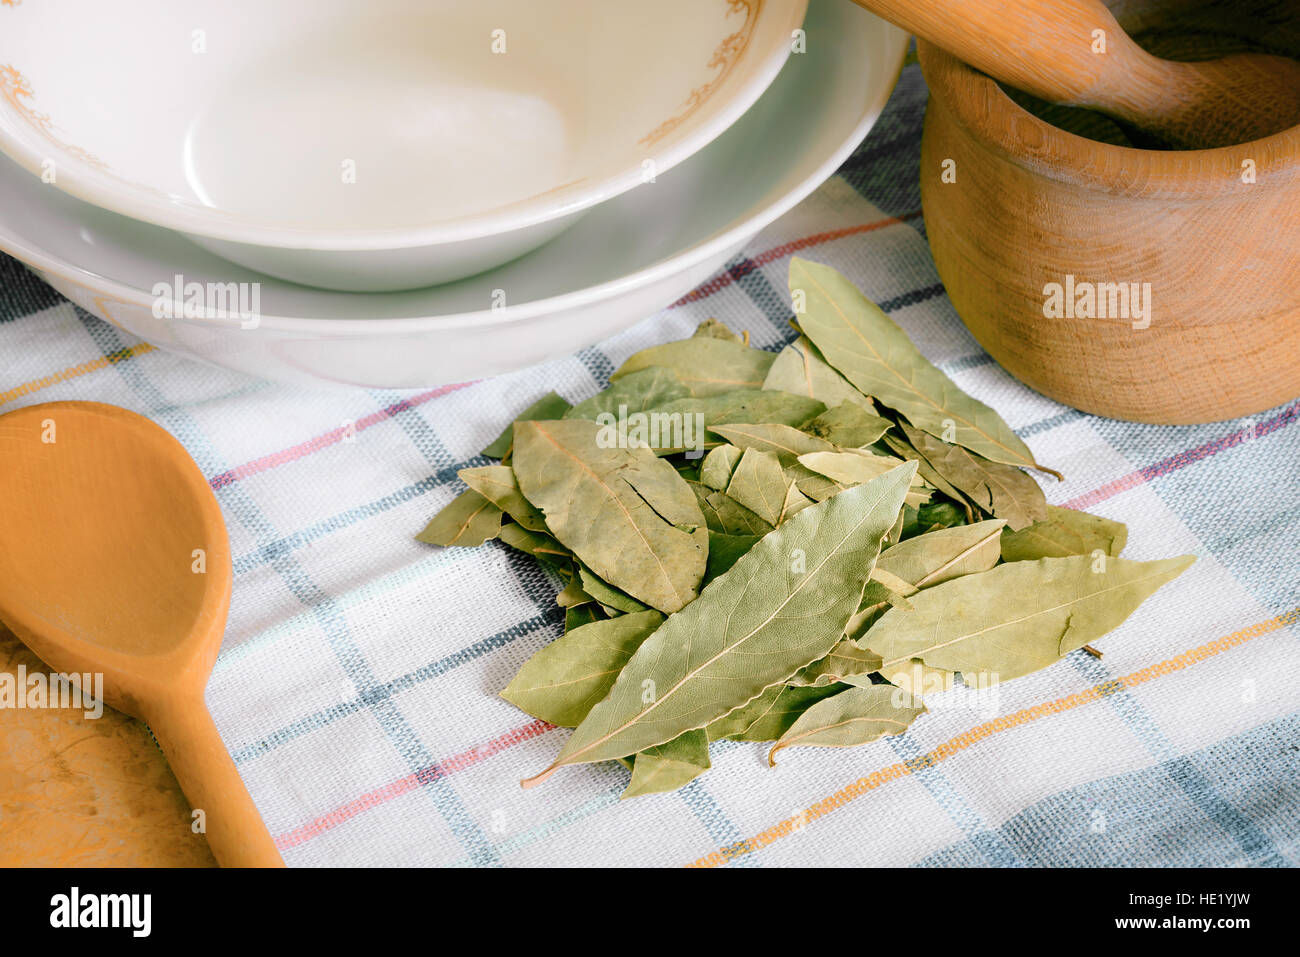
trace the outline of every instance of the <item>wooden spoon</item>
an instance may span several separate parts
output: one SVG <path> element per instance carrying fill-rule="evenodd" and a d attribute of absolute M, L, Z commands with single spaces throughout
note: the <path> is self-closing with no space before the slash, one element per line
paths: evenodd
<path fill-rule="evenodd" d="M 942 48 L 995 79 L 1049 102 L 1097 110 L 1174 148 L 1197 149 L 1241 144 L 1300 125 L 1300 61 L 1263 54 L 1242 54 L 1197 63 L 1163 60 L 1144 51 L 1127 36 L 1101 0 L 855 0 L 858 4 Z M 1098 52 L 1098 31 L 1103 31 L 1105 53 Z"/>
<path fill-rule="evenodd" d="M 227 532 L 209 484 L 181 445 L 164 430 L 141 416 L 113 406 L 83 402 L 59 402 L 28 407 L 0 417 L 0 619 L 56 673 L 102 673 L 106 703 L 149 724 L 194 810 L 202 811 L 211 852 L 224 866 L 282 866 L 282 861 L 207 710 L 203 692 L 222 640 L 232 588 Z"/>

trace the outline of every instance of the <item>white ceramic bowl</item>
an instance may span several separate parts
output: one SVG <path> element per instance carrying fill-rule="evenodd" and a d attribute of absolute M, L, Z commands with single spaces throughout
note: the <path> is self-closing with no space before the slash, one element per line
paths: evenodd
<path fill-rule="evenodd" d="M 405 388 L 465 381 L 573 353 L 670 304 L 715 273 L 759 231 L 811 193 L 846 159 L 875 122 L 895 83 L 908 43 L 906 34 L 845 0 L 812 0 L 806 26 L 809 53 L 795 55 L 753 109 L 709 147 L 658 181 L 603 204 L 554 242 L 510 264 L 475 277 L 435 288 L 388 294 L 334 293 L 271 280 L 235 267 L 161 229 L 108 213 L 46 188 L 5 159 L 0 159 L 0 249 L 28 263 L 60 292 L 90 312 L 160 347 L 253 375 L 310 385 L 341 383 L 371 387 Z M 185 282 L 260 282 L 260 315 L 254 324 L 208 316 L 189 319 L 170 293 L 178 274 Z"/>
<path fill-rule="evenodd" d="M 498 266 L 545 242 L 573 222 L 578 212 L 664 173 L 726 130 L 763 92 L 787 58 L 807 0 L 364 0 L 134 0 L 126 6 L 101 0 L 35 0 L 0 4 L 0 150 L 70 195 L 121 214 L 179 231 L 228 259 L 282 278 L 335 289 L 388 290 L 430 285 Z"/>

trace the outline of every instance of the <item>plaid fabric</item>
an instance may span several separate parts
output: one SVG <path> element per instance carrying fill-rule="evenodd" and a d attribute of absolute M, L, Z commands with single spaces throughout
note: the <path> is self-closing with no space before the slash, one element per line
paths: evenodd
<path fill-rule="evenodd" d="M 180 438 L 212 481 L 230 529 L 236 583 L 228 633 L 207 694 L 216 721 L 289 864 L 598 865 L 962 864 L 1037 865 L 1109 864 L 1272 865 L 1300 863 L 1300 642 L 1300 402 L 1240 422 L 1170 429 L 1099 420 L 1056 404 L 1015 383 L 971 340 L 944 295 L 923 238 L 916 168 L 925 90 L 916 65 L 909 65 L 881 123 L 832 181 L 761 236 L 720 276 L 635 328 L 565 360 L 489 381 L 410 394 L 360 391 L 326 394 L 270 384 L 191 363 L 130 339 L 63 301 L 10 260 L 0 259 L 0 412 L 43 401 L 78 398 L 119 404 L 150 416 Z M 528 657 L 562 631 L 555 581 L 503 545 L 439 551 L 411 540 L 427 519 L 461 489 L 456 477 L 509 416 L 552 387 L 573 402 L 593 394 L 625 356 L 646 345 L 688 335 L 699 320 L 714 315 L 770 350 L 790 340 L 785 275 L 792 252 L 833 264 L 875 298 L 962 387 L 1000 410 L 1043 460 L 1069 476 L 1048 497 L 1130 523 L 1129 554 L 1141 560 L 1195 551 L 1200 560 L 1101 643 L 1104 661 L 1077 653 L 1054 668 L 1002 686 L 995 702 L 963 700 L 922 717 L 906 735 L 848 751 L 794 750 L 769 771 L 760 745 L 715 745 L 713 770 L 675 794 L 618 801 L 628 773 L 612 764 L 566 769 L 538 790 L 521 791 L 517 780 L 546 766 L 567 734 L 519 712 L 495 695 Z"/>

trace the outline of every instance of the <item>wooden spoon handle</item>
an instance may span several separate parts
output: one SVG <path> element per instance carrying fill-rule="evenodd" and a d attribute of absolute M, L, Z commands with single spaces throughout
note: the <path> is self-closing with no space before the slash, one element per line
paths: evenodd
<path fill-rule="evenodd" d="M 214 857 L 222 867 L 284 867 L 283 861 L 224 744 L 201 697 L 196 701 L 176 702 L 159 711 L 147 714 L 146 718 L 192 808 L 203 812 L 207 839 Z"/>
<path fill-rule="evenodd" d="M 1150 56 L 1130 39 L 1100 0 L 855 0 L 859 5 L 950 52 L 982 72 L 1041 99 L 1062 104 L 1104 109 L 1112 113 L 1140 118 L 1160 102 L 1166 86 L 1180 74 L 1179 65 Z M 1097 52 L 1096 30 L 1104 31 L 1104 53 Z"/>

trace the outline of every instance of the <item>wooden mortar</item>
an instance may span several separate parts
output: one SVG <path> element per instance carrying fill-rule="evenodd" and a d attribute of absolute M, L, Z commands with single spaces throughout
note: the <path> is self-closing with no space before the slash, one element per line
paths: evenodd
<path fill-rule="evenodd" d="M 1151 423 L 1186 424 L 1248 416 L 1300 396 L 1300 126 L 1241 146 L 1195 151 L 1145 150 L 1083 138 L 1043 121 L 1012 100 L 996 82 L 923 41 L 918 52 L 930 92 L 922 145 L 921 184 L 926 230 L 939 274 L 959 315 L 983 347 L 1014 376 L 1051 398 L 1097 415 Z M 1066 285 L 1069 275 L 1079 284 L 1149 284 L 1149 314 L 1099 317 L 1047 317 L 1048 284 Z M 1141 5 L 1130 2 L 1115 11 L 1123 24 Z M 1274 26 L 1267 32 L 1291 42 L 1297 31 Z M 1151 6 L 1188 7 L 1187 1 L 1164 0 Z"/>

